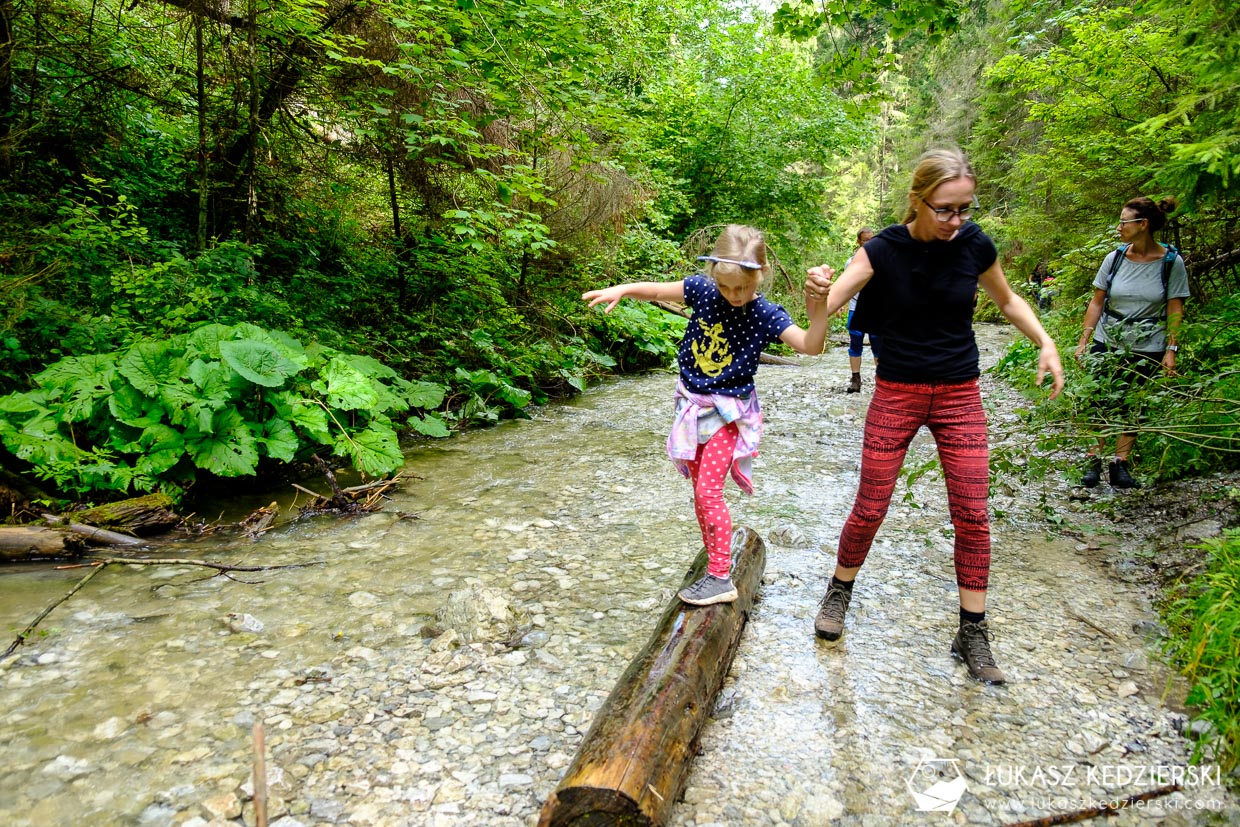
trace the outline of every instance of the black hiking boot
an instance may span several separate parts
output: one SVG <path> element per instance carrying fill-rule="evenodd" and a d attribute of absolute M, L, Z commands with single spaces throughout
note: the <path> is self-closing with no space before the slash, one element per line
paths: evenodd
<path fill-rule="evenodd" d="M 961 620 L 959 629 L 951 646 L 951 653 L 966 664 L 972 677 L 987 684 L 995 685 L 1005 683 L 1005 676 L 995 663 L 989 644 L 991 635 L 987 622 L 983 620 L 979 624 Z"/>
<path fill-rule="evenodd" d="M 1094 488 L 1100 484 L 1102 467 L 1100 457 L 1093 455 L 1086 456 L 1086 467 L 1081 479 L 1081 485 L 1087 488 Z"/>
<path fill-rule="evenodd" d="M 1110 463 L 1108 467 L 1110 483 L 1113 488 L 1120 489 L 1139 488 L 1137 481 L 1132 477 L 1128 470 L 1128 464 L 1126 460 L 1116 459 Z"/>
<path fill-rule="evenodd" d="M 850 383 L 847 389 L 846 393 L 859 393 L 861 389 L 861 380 L 860 373 L 852 373 Z"/>
<path fill-rule="evenodd" d="M 852 597 L 852 591 L 838 586 L 832 582 L 820 603 L 820 607 L 815 619 L 815 631 L 817 636 L 826 640 L 833 641 L 837 640 L 841 637 L 844 627 L 844 619 Z"/>

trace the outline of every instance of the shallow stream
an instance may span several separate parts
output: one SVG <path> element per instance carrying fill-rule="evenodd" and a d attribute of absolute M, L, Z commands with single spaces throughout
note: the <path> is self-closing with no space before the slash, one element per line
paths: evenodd
<path fill-rule="evenodd" d="M 613 683 L 643 643 L 700 545 L 688 488 L 663 455 L 673 376 L 618 380 L 518 421 L 413 450 L 405 470 L 411 476 L 384 511 L 356 519 L 321 518 L 288 523 L 252 544 L 210 539 L 174 549 L 176 555 L 241 565 L 303 563 L 305 567 L 223 577 L 193 566 L 109 568 L 42 622 L 40 634 L 1 667 L 0 823 L 8 825 L 253 825 L 248 789 L 252 723 L 263 720 L 271 768 L 273 825 L 532 825 Z M 767 420 L 753 499 L 728 487 L 735 520 L 768 539 L 764 585 L 672 825 L 799 825 L 1008 824 L 1158 787 L 1189 755 L 1182 714 L 1162 702 L 1167 683 L 1143 635 L 1155 618 L 1136 590 L 1111 577 L 1079 538 L 1049 534 L 1042 501 L 1066 505 L 1067 484 L 1053 479 L 1036 491 L 1012 485 L 997 493 L 990 618 L 1007 687 L 978 686 L 947 653 L 957 620 L 950 533 L 941 478 L 934 470 L 897 491 L 897 499 L 861 577 L 843 640 L 831 647 L 815 639 L 811 623 L 834 560 L 834 545 L 857 485 L 860 434 L 872 373 L 862 394 L 845 395 L 846 358 L 839 350 L 819 359 L 762 368 L 758 380 Z M 1108 823 L 1188 825 L 1236 822 L 1237 804 L 1207 771 L 1206 778 Z M 0 623 L 14 634 L 85 574 L 35 566 L 0 570 Z M 954 780 L 961 797 L 951 814 L 918 812 L 916 791 Z M 995 433 L 1015 422 L 1016 396 L 985 382 Z M 984 361 L 996 359 L 1009 331 L 982 330 Z M 933 457 L 933 440 L 921 433 L 905 468 Z M 484 603 L 494 609 L 488 619 L 464 617 Z"/>

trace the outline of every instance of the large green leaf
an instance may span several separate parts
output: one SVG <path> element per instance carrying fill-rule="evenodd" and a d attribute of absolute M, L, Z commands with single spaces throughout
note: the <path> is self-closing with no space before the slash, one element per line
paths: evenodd
<path fill-rule="evenodd" d="M 430 437 L 441 438 L 450 436 L 451 432 L 446 423 L 438 416 L 434 414 L 427 414 L 423 416 L 412 416 L 408 418 L 407 425 L 416 432 Z"/>
<path fill-rule="evenodd" d="M 180 433 L 167 425 L 157 424 L 146 428 L 139 439 L 139 443 L 143 451 L 136 464 L 137 470 L 142 474 L 153 477 L 163 473 L 173 467 L 185 453 L 185 443 Z"/>
<path fill-rule="evenodd" d="M 366 375 L 351 363 L 349 357 L 335 356 L 328 363 L 321 373 L 320 378 L 311 383 L 311 387 L 325 395 L 329 407 L 341 410 L 376 410 L 379 402 L 379 396 Z"/>
<path fill-rule="evenodd" d="M 153 397 L 161 397 L 169 387 L 181 384 L 187 368 L 184 358 L 164 342 L 145 341 L 140 342 L 129 349 L 121 359 L 117 369 L 133 386 L 146 395 Z M 173 392 L 172 399 L 178 395 Z"/>
<path fill-rule="evenodd" d="M 298 429 L 320 444 L 331 444 L 331 435 L 327 413 L 319 403 L 291 392 L 278 392 L 268 395 L 268 400 L 277 416 L 290 422 Z"/>
<path fill-rule="evenodd" d="M 160 402 L 141 393 L 129 383 L 124 383 L 108 398 L 108 409 L 115 419 L 127 425 L 138 428 L 144 428 L 160 422 L 165 414 L 165 410 Z"/>
<path fill-rule="evenodd" d="M 213 361 L 221 358 L 219 347 L 220 342 L 235 339 L 235 331 L 232 327 L 216 323 L 212 323 L 198 328 L 188 335 L 186 341 L 188 346 L 186 355 L 191 358 L 195 356 L 204 357 Z"/>
<path fill-rule="evenodd" d="M 246 379 L 264 387 L 280 387 L 285 381 L 299 370 L 298 366 L 284 356 L 276 345 L 252 339 L 244 339 L 237 341 L 220 341 L 219 346 L 222 360 Z"/>
<path fill-rule="evenodd" d="M 36 376 L 35 381 L 55 395 L 58 390 L 61 403 L 60 419 L 65 422 L 86 421 L 93 416 L 96 402 L 111 395 L 116 369 L 116 363 L 111 355 L 89 355 L 81 357 L 68 357 L 53 365 Z"/>
<path fill-rule="evenodd" d="M 300 441 L 296 433 L 287 420 L 277 416 L 270 419 L 263 425 L 262 434 L 258 437 L 258 441 L 265 449 L 268 456 L 274 459 L 286 462 L 292 462 L 300 445 Z"/>
<path fill-rule="evenodd" d="M 422 381 L 408 382 L 405 391 L 405 398 L 411 406 L 426 409 L 433 409 L 442 404 L 445 394 L 445 388 L 441 385 Z"/>
<path fill-rule="evenodd" d="M 363 430 L 349 434 L 342 434 L 337 437 L 334 452 L 337 456 L 348 456 L 356 469 L 371 475 L 383 475 L 398 470 L 404 463 L 396 434 L 389 423 L 378 420 L 374 420 Z"/>
<path fill-rule="evenodd" d="M 218 413 L 214 418 L 211 432 L 205 432 L 195 428 L 186 430 L 187 448 L 195 463 L 200 467 L 222 477 L 228 477 L 253 474 L 257 466 L 258 456 L 255 439 L 242 416 L 235 410 L 230 409 Z"/>

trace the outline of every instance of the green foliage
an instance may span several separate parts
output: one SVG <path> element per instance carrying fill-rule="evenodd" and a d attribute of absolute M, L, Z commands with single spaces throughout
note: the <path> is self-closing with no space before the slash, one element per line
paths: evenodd
<path fill-rule="evenodd" d="M 36 473 L 70 492 L 182 491 L 201 470 L 222 478 L 256 474 L 263 462 L 293 462 L 325 450 L 345 458 L 363 474 L 389 474 L 403 464 L 393 417 L 417 409 L 433 412 L 444 399 L 442 386 L 406 380 L 376 359 L 317 346 L 306 347 L 289 335 L 248 324 L 229 326 L 211 324 L 168 339 L 142 340 L 120 352 L 62 359 L 35 377 L 36 389 L 0 398 L 0 440 L 16 457 L 32 465 Z M 409 426 L 423 435 L 447 435 L 444 422 L 430 412 L 410 417 Z"/>
<path fill-rule="evenodd" d="M 1196 547 L 1206 556 L 1205 570 L 1190 583 L 1181 584 L 1179 596 L 1167 606 L 1164 613 L 1172 634 L 1163 644 L 1171 660 L 1191 683 L 1187 703 L 1197 709 L 1197 717 L 1212 725 L 1207 734 L 1197 740 L 1192 757 L 1194 761 L 1208 760 L 1218 764 L 1223 773 L 1229 773 L 1240 761 L 1240 530 L 1233 529 Z"/>
<path fill-rule="evenodd" d="M 1232 293 L 1198 310 L 1179 332 L 1180 351 L 1175 377 L 1157 373 L 1146 382 L 1137 382 L 1131 369 L 1119 365 L 1115 354 L 1088 355 L 1080 361 L 1072 358 L 1085 303 L 1083 298 L 1076 307 L 1042 318 L 1054 338 L 1065 345 L 1061 349 L 1067 385 L 1057 401 L 1040 403 L 1029 410 L 1029 429 L 1080 448 L 1125 432 L 1138 433 L 1137 458 L 1142 471 L 1160 480 L 1235 468 L 1240 456 L 1240 296 Z M 1036 365 L 1037 348 L 1023 337 L 1014 342 L 992 370 L 1029 394 L 1034 394 L 1032 365 Z"/>

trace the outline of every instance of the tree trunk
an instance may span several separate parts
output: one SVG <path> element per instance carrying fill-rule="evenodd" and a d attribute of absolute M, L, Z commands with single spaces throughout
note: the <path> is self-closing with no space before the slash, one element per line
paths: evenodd
<path fill-rule="evenodd" d="M 12 63 L 14 49 L 12 20 L 16 14 L 11 0 L 0 0 L 0 175 L 7 178 L 12 172 L 12 142 L 13 125 L 15 120 Z"/>
<path fill-rule="evenodd" d="M 630 664 L 597 715 L 568 770 L 542 810 L 538 827 L 601 827 L 605 825 L 662 826 L 683 789 L 700 734 L 731 665 L 765 568 L 765 545 L 759 536 L 747 528 L 739 528 L 732 536 L 734 567 L 732 577 L 740 596 L 735 603 L 693 608 L 676 599 L 665 611 L 647 645 Z M 706 553 L 700 553 L 684 583 L 695 581 L 706 569 Z"/>
<path fill-rule="evenodd" d="M 0 561 L 7 562 L 52 558 L 78 557 L 85 549 L 86 545 L 84 539 L 76 535 L 36 526 L 0 526 Z"/>

